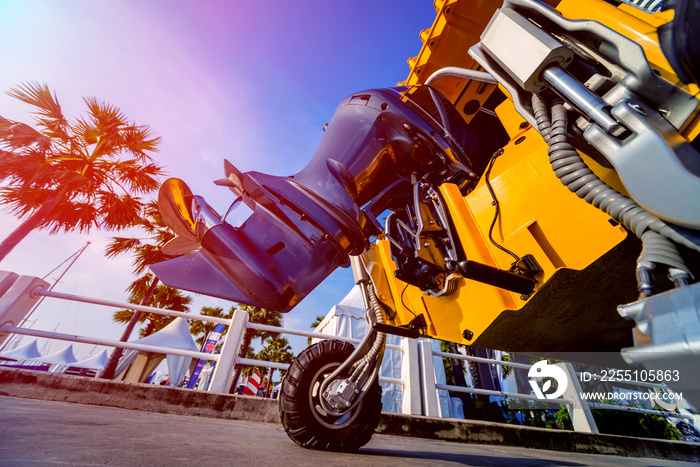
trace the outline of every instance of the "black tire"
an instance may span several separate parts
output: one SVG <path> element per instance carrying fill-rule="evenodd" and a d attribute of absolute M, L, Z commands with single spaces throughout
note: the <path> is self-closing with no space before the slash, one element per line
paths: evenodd
<path fill-rule="evenodd" d="M 334 417 L 323 410 L 318 402 L 320 383 L 348 358 L 355 348 L 346 342 L 325 340 L 311 346 L 300 353 L 290 367 L 282 382 L 279 400 L 281 420 L 287 434 L 297 444 L 305 448 L 318 450 L 347 452 L 354 451 L 369 442 L 378 424 L 381 407 L 381 388 L 377 380 L 365 396 L 353 410 L 342 417 Z"/>

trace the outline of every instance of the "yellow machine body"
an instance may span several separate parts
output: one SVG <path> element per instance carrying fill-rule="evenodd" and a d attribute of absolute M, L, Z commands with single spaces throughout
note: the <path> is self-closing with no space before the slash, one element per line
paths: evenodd
<path fill-rule="evenodd" d="M 431 295 L 394 277 L 396 267 L 391 255 L 389 240 L 381 235 L 363 255 L 382 302 L 393 325 L 405 326 L 421 313 L 427 322 L 426 334 L 431 337 L 464 344 L 518 351 L 619 350 L 620 346 L 630 345 L 633 323 L 620 317 L 614 308 L 619 304 L 635 300 L 634 263 L 640 247 L 637 239 L 605 213 L 577 197 L 555 176 L 548 159 L 548 146 L 541 136 L 517 113 L 511 100 L 506 98 L 495 111 L 510 140 L 494 163 L 489 179 L 500 204 L 500 215 L 493 229 L 493 239 L 507 249 L 533 255 L 541 267 L 534 293 L 526 296 L 460 277 L 454 292 L 440 296 Z M 422 84 L 436 70 L 450 66 L 471 69 L 480 69 L 465 51 L 474 43 L 500 4 L 496 1 L 436 0 L 437 17 L 431 29 L 420 32 L 424 44 L 418 56 L 410 59 L 411 72 L 404 84 Z M 513 258 L 495 246 L 487 237 L 494 215 L 493 200 L 482 177 L 475 189 L 463 196 L 456 185 L 443 183 L 439 191 L 466 258 L 505 270 L 510 268 Z M 599 21 L 642 44 L 651 64 L 667 79 L 677 82 L 671 68 L 661 52 L 656 37 L 656 27 L 671 19 L 664 13 L 651 15 L 627 6 L 617 8 L 602 1 L 565 0 L 555 7 L 569 19 L 583 18 Z M 454 104 L 468 123 L 495 90 L 496 85 L 446 75 L 432 83 Z M 599 177 L 619 191 L 624 190 L 614 169 L 603 167 L 585 154 L 580 154 Z M 684 136 L 691 140 L 700 130 L 696 118 L 684 128 Z M 693 94 L 697 94 L 697 85 L 683 86 Z"/>

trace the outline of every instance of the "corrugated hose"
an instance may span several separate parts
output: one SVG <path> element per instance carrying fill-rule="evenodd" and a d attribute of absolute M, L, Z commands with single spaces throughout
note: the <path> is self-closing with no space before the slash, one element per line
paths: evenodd
<path fill-rule="evenodd" d="M 700 252 L 700 246 L 681 235 L 665 222 L 642 208 L 638 203 L 615 190 L 595 175 L 583 160 L 568 139 L 566 132 L 567 124 L 566 110 L 562 99 L 556 98 L 552 106 L 550 122 L 545 102 L 539 95 L 533 95 L 532 104 L 538 130 L 549 146 L 549 160 L 556 175 L 560 181 L 579 197 L 610 215 L 615 220 L 634 232 L 643 242 L 643 249 L 637 264 L 657 263 L 668 266 L 674 283 L 678 284 L 682 275 L 692 276 L 689 270 L 672 241 Z"/>

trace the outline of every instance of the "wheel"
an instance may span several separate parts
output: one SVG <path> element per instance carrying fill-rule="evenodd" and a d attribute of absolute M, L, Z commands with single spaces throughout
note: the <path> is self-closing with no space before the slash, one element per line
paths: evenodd
<path fill-rule="evenodd" d="M 346 342 L 325 340 L 313 345 L 301 352 L 292 364 L 282 381 L 279 399 L 281 420 L 285 430 L 290 438 L 300 446 L 310 449 L 329 451 L 354 451 L 367 443 L 377 427 L 381 410 L 381 388 L 377 380 L 356 407 L 342 416 L 333 416 L 324 410 L 320 402 L 320 387 L 323 381 L 348 358 L 355 348 Z"/>

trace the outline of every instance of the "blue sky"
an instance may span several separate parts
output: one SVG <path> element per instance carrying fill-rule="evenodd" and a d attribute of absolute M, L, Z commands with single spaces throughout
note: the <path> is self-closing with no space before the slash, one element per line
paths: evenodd
<path fill-rule="evenodd" d="M 45 82 L 55 91 L 67 117 L 84 113 L 83 96 L 94 96 L 120 107 L 132 120 L 151 126 L 163 140 L 157 159 L 169 175 L 183 179 L 221 213 L 232 201 L 230 192 L 211 183 L 223 176 L 223 158 L 227 158 L 241 169 L 285 175 L 299 171 L 310 157 L 323 134 L 322 129 L 343 97 L 366 88 L 392 86 L 408 77 L 407 59 L 418 54 L 421 46 L 419 32 L 432 26 L 436 11 L 431 0 L 279 1 L 91 0 L 0 0 L 0 40 L 5 44 L 0 79 L 0 116 L 30 123 L 29 109 L 3 93 L 25 81 Z M 86 235 L 33 233 L 0 264 L 0 269 L 42 277 L 89 240 L 92 244 L 56 290 L 125 301 L 124 290 L 133 279 L 129 257 L 106 260 L 103 253 L 107 239 L 115 233 L 94 231 Z M 35 313 L 35 328 L 118 339 L 123 327 L 111 323 L 111 308 L 46 300 Z M 323 315 L 351 289 L 353 277 L 348 269 L 335 273 L 284 318 L 287 326 L 306 330 L 316 316 Z M 231 303 L 198 296 L 191 310 L 197 312 L 204 305 L 229 307 Z M 19 221 L 0 212 L 0 238 L 8 234 Z M 290 338 L 297 353 L 305 347 L 305 338 Z M 80 347 L 83 356 L 93 347 Z M 53 343 L 52 351 L 65 344 Z"/>

